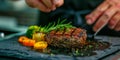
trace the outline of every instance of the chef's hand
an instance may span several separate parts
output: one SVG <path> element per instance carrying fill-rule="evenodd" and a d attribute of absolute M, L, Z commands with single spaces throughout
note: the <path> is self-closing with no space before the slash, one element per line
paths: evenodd
<path fill-rule="evenodd" d="M 30 6 L 36 8 L 37 8 L 42 11 L 44 12 L 48 12 L 53 11 L 58 7 L 60 7 L 62 4 L 63 6 L 64 0 L 26 0 L 26 3 Z"/>
<path fill-rule="evenodd" d="M 120 31 L 120 0 L 105 0 L 101 5 L 97 7 L 94 11 L 86 16 L 86 20 L 88 24 L 91 24 L 95 23 L 94 27 L 93 25 L 93 30 L 96 31 L 102 26 L 105 24 L 107 24 L 108 25 L 110 29 L 112 29 L 116 31 Z M 96 24 L 95 22 L 96 20 Z"/>

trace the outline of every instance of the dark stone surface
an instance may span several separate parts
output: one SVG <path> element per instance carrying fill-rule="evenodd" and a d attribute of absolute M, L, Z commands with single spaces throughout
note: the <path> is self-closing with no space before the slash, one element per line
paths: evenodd
<path fill-rule="evenodd" d="M 117 53 L 118 51 L 119 53 L 120 45 L 120 38 L 118 37 L 113 37 L 103 36 L 97 37 L 95 38 L 102 39 L 103 41 L 107 41 L 111 43 L 113 45 L 109 46 L 111 47 L 102 51 L 95 51 L 99 54 L 93 56 L 85 57 L 76 57 L 72 56 L 60 55 L 56 55 L 52 56 L 47 54 L 44 54 L 34 51 L 27 47 L 23 46 L 17 42 L 18 38 L 18 36 L 16 36 L 10 39 L 4 40 L 0 42 L 0 58 L 1 58 L 0 60 L 4 59 L 8 60 L 6 59 L 11 60 L 25 59 L 32 60 L 93 60 L 104 59 L 112 55 L 114 56 L 113 54 Z"/>

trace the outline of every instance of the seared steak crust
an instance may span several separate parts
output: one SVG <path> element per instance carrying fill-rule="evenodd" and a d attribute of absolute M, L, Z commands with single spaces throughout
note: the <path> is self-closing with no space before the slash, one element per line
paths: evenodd
<path fill-rule="evenodd" d="M 86 36 L 86 31 L 84 29 L 78 28 L 69 28 L 71 29 L 57 30 L 56 31 L 54 30 L 52 31 L 45 36 L 46 40 L 47 41 L 49 45 L 56 47 L 65 48 L 81 48 L 86 42 L 87 34 Z"/>

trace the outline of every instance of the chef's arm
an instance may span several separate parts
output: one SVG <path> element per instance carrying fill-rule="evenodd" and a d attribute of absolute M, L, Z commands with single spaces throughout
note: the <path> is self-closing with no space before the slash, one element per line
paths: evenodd
<path fill-rule="evenodd" d="M 41 11 L 46 12 L 50 12 L 55 10 L 56 8 L 61 6 L 62 4 L 63 6 L 64 0 L 26 0 L 26 3 L 30 6 L 34 8 L 37 8 Z"/>

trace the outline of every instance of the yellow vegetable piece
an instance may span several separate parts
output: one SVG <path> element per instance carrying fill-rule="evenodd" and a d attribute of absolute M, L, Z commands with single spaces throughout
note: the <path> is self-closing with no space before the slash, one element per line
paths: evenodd
<path fill-rule="evenodd" d="M 45 39 L 45 34 L 43 33 L 34 33 L 32 39 L 36 40 L 37 42 L 42 41 L 46 40 Z"/>
<path fill-rule="evenodd" d="M 47 48 L 48 45 L 46 41 L 41 41 L 34 44 L 34 49 L 43 49 Z"/>

